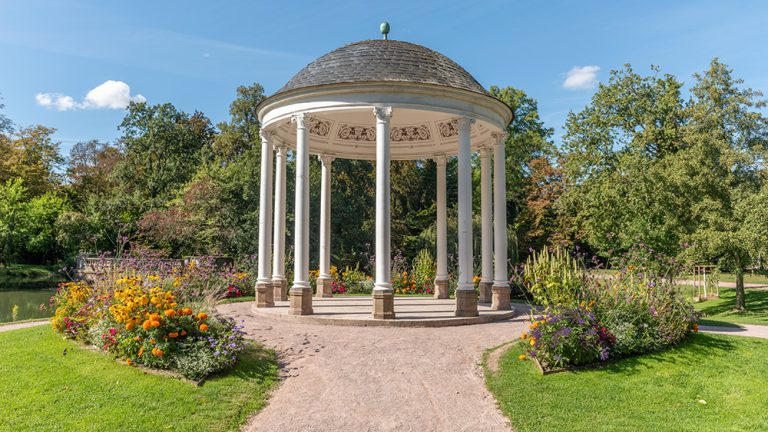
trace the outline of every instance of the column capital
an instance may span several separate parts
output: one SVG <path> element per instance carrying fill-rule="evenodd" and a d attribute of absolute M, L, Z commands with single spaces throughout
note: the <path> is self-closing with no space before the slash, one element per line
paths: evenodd
<path fill-rule="evenodd" d="M 505 142 L 507 138 L 508 134 L 505 130 L 504 132 L 494 132 L 490 135 L 494 138 L 495 142 L 493 145 L 504 145 Z"/>
<path fill-rule="evenodd" d="M 373 111 L 378 123 L 379 122 L 387 122 L 390 120 L 392 113 L 392 107 L 373 107 Z"/>
<path fill-rule="evenodd" d="M 304 129 L 309 122 L 309 116 L 305 113 L 299 113 L 291 116 L 291 122 L 296 124 L 298 129 Z"/>
<path fill-rule="evenodd" d="M 447 163 L 447 156 L 443 154 L 439 154 L 441 155 L 435 155 L 433 159 L 438 166 L 445 166 Z"/>
<path fill-rule="evenodd" d="M 467 117 L 459 117 L 457 120 L 457 125 L 459 129 L 463 128 L 464 127 L 469 127 L 477 121 L 473 118 Z"/>
<path fill-rule="evenodd" d="M 276 152 L 278 156 L 285 156 L 287 153 L 287 147 L 285 143 L 279 140 L 275 140 L 273 144 L 273 148 L 275 152 Z"/>
<path fill-rule="evenodd" d="M 262 129 L 259 132 L 260 137 L 263 142 L 268 142 L 268 143 L 272 142 L 272 137 L 276 134 L 272 131 L 270 131 Z"/>
<path fill-rule="evenodd" d="M 329 165 L 336 159 L 334 156 L 325 154 L 320 154 L 317 159 L 321 161 L 323 165 Z"/>
<path fill-rule="evenodd" d="M 480 159 L 487 159 L 491 157 L 492 151 L 492 145 L 484 145 L 479 148 Z"/>

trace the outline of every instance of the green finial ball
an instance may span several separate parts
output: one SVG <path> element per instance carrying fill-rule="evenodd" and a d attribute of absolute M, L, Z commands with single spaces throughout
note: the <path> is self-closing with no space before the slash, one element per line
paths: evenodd
<path fill-rule="evenodd" d="M 389 33 L 390 29 L 390 24 L 387 22 L 382 22 L 380 25 L 380 32 L 384 35 L 386 36 Z"/>

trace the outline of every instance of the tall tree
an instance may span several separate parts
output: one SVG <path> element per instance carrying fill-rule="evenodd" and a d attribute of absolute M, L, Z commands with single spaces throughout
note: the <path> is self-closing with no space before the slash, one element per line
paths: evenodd
<path fill-rule="evenodd" d="M 761 93 L 749 88 L 742 88 L 743 81 L 732 76 L 732 70 L 715 58 L 706 72 L 695 75 L 696 83 L 692 89 L 692 98 L 689 104 L 690 121 L 685 130 L 688 150 L 680 161 L 686 177 L 687 192 L 696 198 L 690 210 L 697 227 L 690 237 L 692 247 L 687 252 L 687 256 L 700 259 L 718 260 L 736 274 L 736 310 L 744 310 L 745 304 L 743 275 L 746 267 L 755 261 L 755 257 L 764 244 L 768 212 L 765 205 L 765 162 L 768 155 L 768 120 L 759 109 L 766 106 Z"/>
<path fill-rule="evenodd" d="M 582 235 L 581 241 L 585 241 L 600 254 L 607 257 L 615 252 L 627 250 L 638 241 L 643 241 L 657 250 L 673 256 L 678 252 L 681 239 L 691 228 L 690 219 L 686 213 L 689 198 L 672 184 L 670 174 L 674 169 L 670 156 L 678 153 L 685 144 L 682 137 L 686 114 L 681 92 L 682 83 L 669 74 L 660 76 L 658 67 L 652 67 L 653 76 L 641 76 L 627 64 L 624 69 L 612 72 L 607 84 L 600 84 L 589 105 L 578 113 L 570 113 L 566 122 L 566 132 L 560 159 L 568 186 L 559 205 L 562 213 L 570 215 L 578 225 L 573 231 Z"/>
<path fill-rule="evenodd" d="M 151 105 L 133 102 L 128 106 L 128 111 L 120 126 L 123 133 L 122 142 L 124 157 L 115 170 L 116 177 L 125 193 L 140 195 L 145 201 L 145 209 L 161 206 L 176 196 L 181 189 L 195 174 L 200 164 L 204 161 L 212 143 L 215 132 L 209 119 L 199 112 L 189 114 L 177 110 L 172 104 Z"/>
<path fill-rule="evenodd" d="M 59 143 L 52 139 L 55 129 L 38 125 L 24 128 L 7 135 L 0 134 L 0 146 L 3 156 L 0 160 L 0 183 L 13 178 L 23 179 L 28 193 L 34 196 L 56 189 L 60 186 L 62 178 L 60 170 L 64 160 L 59 153 Z"/>

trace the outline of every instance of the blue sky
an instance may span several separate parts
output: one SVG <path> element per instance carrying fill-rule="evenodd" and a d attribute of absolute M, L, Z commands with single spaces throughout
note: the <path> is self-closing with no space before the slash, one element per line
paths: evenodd
<path fill-rule="evenodd" d="M 760 1 L 457 1 L 253 1 L 249 2 L 141 1 L 0 1 L 0 91 L 7 116 L 20 126 L 39 124 L 55 127 L 65 154 L 76 141 L 91 139 L 112 140 L 120 135 L 117 127 L 125 112 L 118 107 L 130 98 L 144 98 L 150 103 L 170 102 L 185 111 L 201 110 L 215 122 L 225 120 L 237 86 L 259 81 L 270 95 L 314 58 L 347 43 L 379 37 L 379 22 L 391 22 L 390 38 L 422 44 L 449 56 L 470 71 L 483 85 L 516 86 L 538 100 L 543 120 L 560 135 L 566 114 L 583 108 L 594 91 L 593 81 L 606 81 L 609 71 L 629 62 L 644 74 L 652 63 L 690 84 L 693 72 L 704 70 L 714 56 L 722 58 L 749 87 L 768 92 L 768 2 Z"/>

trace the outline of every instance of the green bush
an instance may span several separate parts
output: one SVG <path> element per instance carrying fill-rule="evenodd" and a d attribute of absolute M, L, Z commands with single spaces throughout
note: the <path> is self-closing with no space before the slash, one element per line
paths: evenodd
<path fill-rule="evenodd" d="M 580 300 L 580 291 L 585 281 L 585 273 L 574 258 L 566 251 L 558 247 L 551 253 L 546 246 L 538 253 L 533 253 L 528 259 L 524 268 L 524 282 L 528 291 L 532 294 L 534 303 L 547 307 L 558 306 L 576 306 Z"/>

